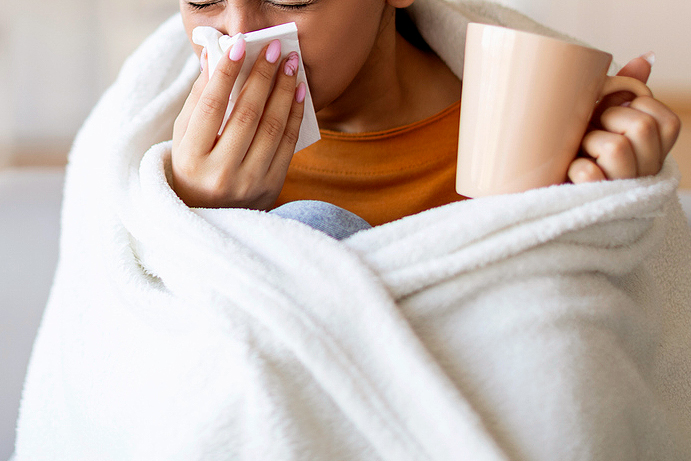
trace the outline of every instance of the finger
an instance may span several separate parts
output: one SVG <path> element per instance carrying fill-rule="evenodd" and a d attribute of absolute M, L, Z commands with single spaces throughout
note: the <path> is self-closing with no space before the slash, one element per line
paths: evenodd
<path fill-rule="evenodd" d="M 275 73 L 280 55 L 280 40 L 274 40 L 263 50 L 253 67 L 238 98 L 219 142 L 219 151 L 221 155 L 229 149 L 234 152 L 246 153 L 251 145 L 264 110 L 265 105 L 272 88 Z M 244 156 L 238 160 L 244 160 Z"/>
<path fill-rule="evenodd" d="M 284 136 L 292 105 L 295 98 L 296 89 L 297 71 L 299 63 L 299 57 L 297 53 L 293 52 L 283 61 L 277 76 L 275 85 L 267 102 L 255 135 L 243 164 L 259 170 L 268 171 L 280 142 Z"/>
<path fill-rule="evenodd" d="M 283 183 L 287 173 L 289 165 L 292 159 L 299 136 L 301 124 L 303 119 L 304 109 L 304 103 L 306 95 L 306 84 L 302 81 L 295 90 L 290 112 L 286 126 L 285 132 L 278 147 L 272 163 L 267 174 L 272 181 Z"/>
<path fill-rule="evenodd" d="M 635 78 L 646 84 L 650 75 L 655 58 L 655 53 L 649 52 L 641 56 L 633 59 L 626 64 L 617 74 L 620 76 L 626 76 Z"/>
<path fill-rule="evenodd" d="M 635 78 L 646 84 L 650 75 L 655 58 L 654 53 L 649 52 L 628 62 L 616 75 Z M 610 107 L 618 106 L 631 101 L 636 97 L 632 92 L 622 91 L 611 94 L 605 97 L 598 105 L 595 112 L 596 116 L 594 118 L 596 121 L 600 114 Z"/>
<path fill-rule="evenodd" d="M 201 54 L 200 59 L 201 71 L 199 76 L 195 81 L 182 109 L 175 121 L 174 126 L 173 145 L 176 149 L 187 130 L 191 115 L 198 102 L 201 95 L 208 82 L 208 57 L 206 47 Z"/>
<path fill-rule="evenodd" d="M 187 144 L 192 152 L 196 152 L 200 155 L 205 155 L 212 150 L 216 142 L 217 135 L 223 121 L 232 89 L 239 73 L 244 59 L 245 42 L 242 36 L 227 52 L 223 54 L 217 65 L 213 74 L 201 95 L 191 115 L 186 136 L 183 142 Z"/>
<path fill-rule="evenodd" d="M 650 97 L 639 97 L 632 101 L 630 108 L 646 113 L 654 118 L 657 124 L 659 134 L 661 143 L 661 157 L 659 160 L 660 166 L 674 145 L 679 135 L 681 127 L 680 117 L 676 114 L 662 102 Z"/>
<path fill-rule="evenodd" d="M 625 179 L 637 177 L 638 171 L 638 167 L 633 147 L 627 138 L 620 134 L 599 130 L 595 130 L 587 134 L 584 138 L 582 144 L 583 151 L 593 159 L 602 174 L 609 179 Z M 593 172 L 584 170 L 581 175 Z M 599 176 L 599 172 L 595 172 L 595 177 Z M 582 164 L 579 168 L 586 168 Z"/>
<path fill-rule="evenodd" d="M 570 181 L 575 184 L 578 184 L 590 182 L 602 181 L 607 179 L 605 175 L 595 162 L 593 160 L 585 158 L 577 158 L 570 165 L 567 175 Z"/>
<path fill-rule="evenodd" d="M 656 119 L 647 113 L 632 108 L 616 106 L 608 109 L 602 114 L 601 123 L 604 129 L 610 132 L 625 136 L 633 148 L 634 157 L 637 166 L 638 176 L 656 174 L 660 169 L 662 154 L 662 144 L 659 130 Z"/>

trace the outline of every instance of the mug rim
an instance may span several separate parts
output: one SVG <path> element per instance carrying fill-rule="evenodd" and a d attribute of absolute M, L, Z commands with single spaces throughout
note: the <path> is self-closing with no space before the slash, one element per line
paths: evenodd
<path fill-rule="evenodd" d="M 534 39 L 543 39 L 562 46 L 573 47 L 593 52 L 607 56 L 610 60 L 613 59 L 613 55 L 608 52 L 591 46 L 573 42 L 558 38 L 542 34 L 509 27 L 501 25 L 476 22 L 469 22 L 467 26 L 466 36 L 470 28 L 480 28 L 501 29 L 517 35 L 521 35 L 533 38 Z"/>

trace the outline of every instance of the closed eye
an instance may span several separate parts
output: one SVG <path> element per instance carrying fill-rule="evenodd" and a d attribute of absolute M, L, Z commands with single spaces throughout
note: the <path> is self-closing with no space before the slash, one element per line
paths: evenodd
<path fill-rule="evenodd" d="M 266 0 L 266 2 L 272 6 L 280 9 L 291 10 L 296 10 L 300 9 L 305 8 L 313 4 L 316 0 L 291 1 L 289 0 L 284 1 L 272 0 Z"/>
<path fill-rule="evenodd" d="M 222 0 L 217 0 L 213 1 L 200 3 L 192 2 L 187 2 L 188 6 L 192 9 L 197 11 L 222 3 Z"/>

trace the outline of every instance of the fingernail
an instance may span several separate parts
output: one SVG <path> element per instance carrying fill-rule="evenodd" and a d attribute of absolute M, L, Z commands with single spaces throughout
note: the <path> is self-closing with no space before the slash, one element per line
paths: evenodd
<path fill-rule="evenodd" d="M 204 47 L 201 53 L 200 58 L 200 72 L 203 72 L 206 64 L 207 54 L 207 49 L 208 48 Z"/>
<path fill-rule="evenodd" d="M 296 90 L 296 93 L 295 98 L 297 103 L 303 103 L 305 99 L 306 95 L 306 86 L 304 82 L 301 82 L 298 86 Z"/>
<path fill-rule="evenodd" d="M 246 43 L 244 37 L 240 36 L 233 45 L 230 50 L 229 56 L 230 60 L 236 62 L 240 60 L 243 56 L 245 52 L 246 47 Z"/>
<path fill-rule="evenodd" d="M 295 75 L 295 74 L 298 69 L 299 61 L 298 54 L 295 52 L 291 52 L 289 55 L 287 60 L 284 66 L 284 72 L 287 76 L 291 76 Z"/>
<path fill-rule="evenodd" d="M 650 51 L 646 53 L 640 56 L 640 57 L 644 59 L 649 63 L 651 67 L 654 65 L 656 58 L 656 54 L 652 51 Z"/>
<path fill-rule="evenodd" d="M 268 62 L 273 64 L 279 59 L 281 51 L 281 45 L 280 40 L 276 40 L 278 39 L 272 41 L 267 49 L 266 54 L 266 58 Z"/>

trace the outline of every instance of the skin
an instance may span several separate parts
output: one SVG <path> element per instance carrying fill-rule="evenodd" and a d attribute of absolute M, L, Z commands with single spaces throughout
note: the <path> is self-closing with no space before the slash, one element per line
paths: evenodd
<path fill-rule="evenodd" d="M 570 180 L 575 183 L 591 182 L 609 179 L 625 179 L 657 174 L 661 170 L 663 162 L 675 143 L 680 131 L 681 125 L 679 117 L 660 101 L 648 96 L 633 98 L 630 94 L 618 93 L 604 100 L 596 110 L 591 123 L 591 128 L 582 141 L 582 155 L 571 164 L 568 174 Z M 617 75 L 632 77 L 646 83 L 651 72 L 651 65 L 645 58 L 639 57 L 630 61 Z"/>
<path fill-rule="evenodd" d="M 411 123 L 434 115 L 459 99 L 461 82 L 436 55 L 423 53 L 406 42 L 395 30 L 394 9 L 409 6 L 414 0 L 201 0 L 196 5 L 208 4 L 204 9 L 193 8 L 186 0 L 180 0 L 183 22 L 191 43 L 192 30 L 199 25 L 211 26 L 228 35 L 256 30 L 292 21 L 297 23 L 304 63 L 320 127 L 343 132 L 378 131 Z M 202 207 L 241 207 L 270 210 L 280 193 L 297 139 L 303 106 L 296 89 L 296 77 L 285 73 L 285 61 L 272 63 L 261 53 L 222 134 L 217 136 L 231 89 L 244 58 L 234 62 L 226 54 L 210 81 L 201 47 L 193 45 L 204 67 L 175 123 L 173 141 L 173 189 L 187 205 Z M 593 117 L 592 128 L 583 139 L 581 155 L 570 166 L 568 177 L 573 183 L 635 177 L 657 173 L 678 135 L 680 124 L 678 117 L 659 101 L 649 97 L 632 98 L 625 94 L 616 94 L 603 101 Z M 637 57 L 619 72 L 646 82 L 651 68 L 646 60 Z"/>

